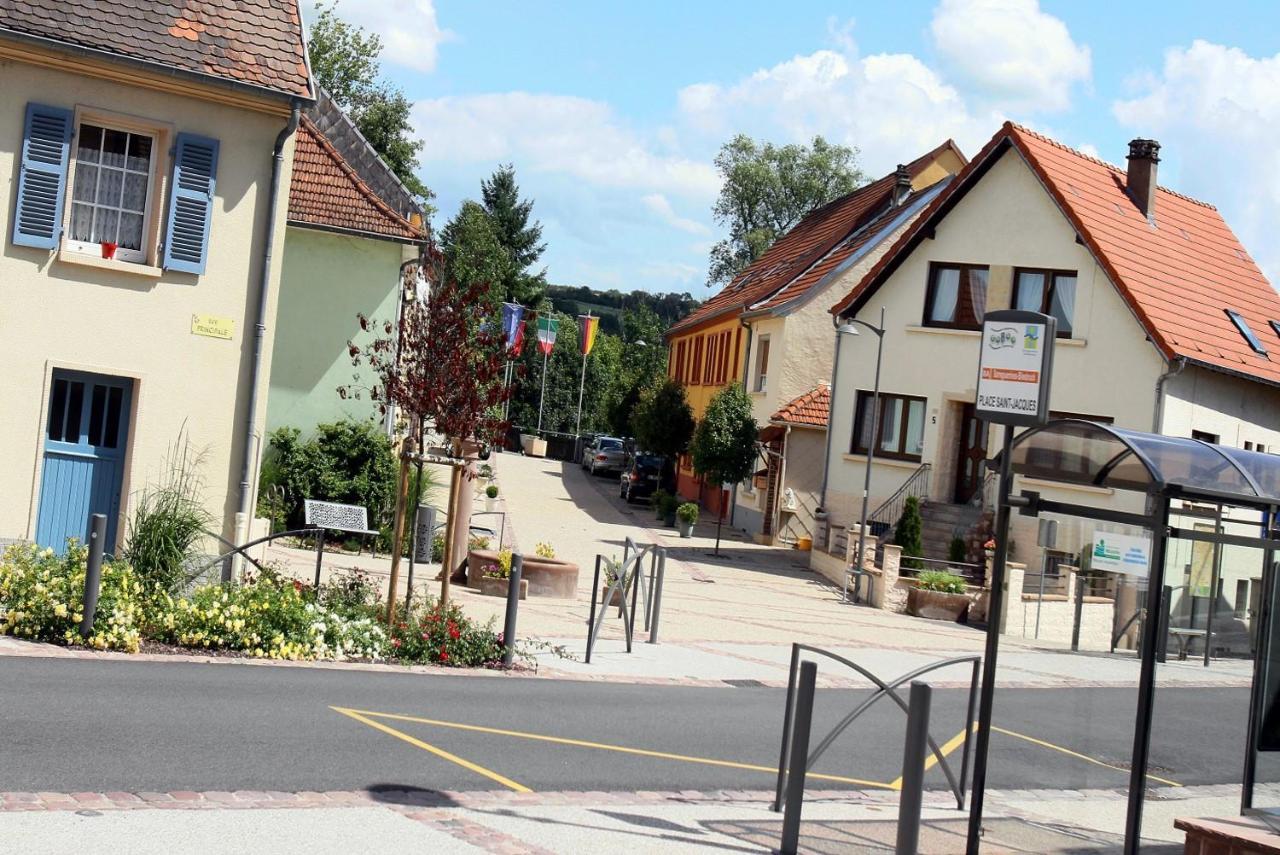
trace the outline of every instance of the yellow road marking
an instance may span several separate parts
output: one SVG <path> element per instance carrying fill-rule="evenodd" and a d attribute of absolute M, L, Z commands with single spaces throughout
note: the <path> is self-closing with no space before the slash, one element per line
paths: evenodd
<path fill-rule="evenodd" d="M 1017 738 L 1048 749 L 1100 766 L 1128 774 L 1130 770 L 1091 757 L 1055 744 L 1023 734 L 992 725 L 991 730 L 1011 737 Z M 1171 780 L 1148 774 L 1149 779 L 1174 787 L 1180 787 L 1183 785 Z"/>
<path fill-rule="evenodd" d="M 948 756 L 963 744 L 967 732 L 963 729 L 939 748 L 944 758 Z M 937 755 L 930 750 L 927 754 L 924 768 L 925 772 L 937 765 L 938 761 Z M 901 790 L 902 780 L 901 776 L 889 784 L 889 789 Z M 975 730 L 978 722 L 973 722 L 973 727 Z"/>
<path fill-rule="evenodd" d="M 691 756 L 546 735 L 388 713 L 350 710 L 334 707 L 332 708 L 349 715 L 359 715 L 405 721 L 474 732 L 505 736 L 584 748 L 589 748 L 647 757 L 777 774 L 777 768 L 739 762 Z M 887 789 L 889 784 L 855 778 L 809 772 L 806 778 L 834 782 Z M 388 728 L 389 732 L 400 734 Z"/>
<path fill-rule="evenodd" d="M 330 706 L 333 710 L 390 735 L 394 736 L 412 745 L 492 780 L 517 792 L 527 793 L 533 790 L 487 768 L 480 766 L 381 723 L 367 718 L 359 712 L 342 707 Z"/>

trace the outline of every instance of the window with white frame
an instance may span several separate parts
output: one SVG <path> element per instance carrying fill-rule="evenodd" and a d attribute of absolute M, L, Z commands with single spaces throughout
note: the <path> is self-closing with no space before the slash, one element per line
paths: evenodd
<path fill-rule="evenodd" d="M 762 393 L 766 391 L 770 351 L 770 339 L 767 334 L 759 337 L 757 348 L 755 380 L 754 391 Z"/>
<path fill-rule="evenodd" d="M 148 240 L 152 209 L 156 140 L 155 135 L 131 130 L 123 130 L 84 120 L 78 127 L 74 149 L 75 164 L 66 248 L 73 251 L 140 263 L 148 262 Z"/>

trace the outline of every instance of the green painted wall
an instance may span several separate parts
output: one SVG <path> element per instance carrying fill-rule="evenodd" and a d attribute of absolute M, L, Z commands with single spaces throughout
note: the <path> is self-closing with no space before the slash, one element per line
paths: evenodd
<path fill-rule="evenodd" d="M 367 239 L 289 226 L 286 231 L 267 411 L 267 432 L 283 426 L 297 427 L 307 436 L 316 425 L 345 418 L 360 419 L 378 416 L 366 392 L 359 400 L 339 398 L 337 387 L 352 384 L 354 372 L 347 349 L 348 340 L 366 341 L 373 337 L 359 330 L 358 313 L 380 321 L 395 319 L 399 269 L 406 246 L 388 241 Z M 366 375 L 358 383 L 367 387 L 370 382 Z"/>

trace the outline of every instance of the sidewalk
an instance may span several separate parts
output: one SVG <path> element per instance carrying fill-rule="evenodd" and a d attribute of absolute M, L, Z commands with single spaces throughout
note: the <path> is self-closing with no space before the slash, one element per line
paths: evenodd
<path fill-rule="evenodd" d="M 270 851 L 274 853 L 341 853 L 403 851 L 467 853 L 694 852 L 765 853 L 778 848 L 783 818 L 769 809 L 773 793 L 760 791 L 640 793 L 451 793 L 376 789 L 372 792 L 290 793 L 0 793 L 0 833 L 7 850 L 34 855 L 72 851 L 110 855 L 138 853 Z M 1119 853 L 1125 802 L 1118 791 L 988 791 L 983 853 Z M 879 792 L 809 790 L 804 803 L 800 851 L 822 853 L 892 852 L 896 826 L 896 795 Z M 1185 816 L 1232 816 L 1238 812 L 1238 787 L 1215 786 L 1154 790 L 1147 802 L 1144 853 L 1181 853 L 1181 835 L 1173 827 L 1173 818 Z M 946 793 L 926 793 L 920 852 L 932 854 L 961 852 L 968 819 Z M 1280 793 L 1278 785 L 1259 785 L 1269 801 Z"/>

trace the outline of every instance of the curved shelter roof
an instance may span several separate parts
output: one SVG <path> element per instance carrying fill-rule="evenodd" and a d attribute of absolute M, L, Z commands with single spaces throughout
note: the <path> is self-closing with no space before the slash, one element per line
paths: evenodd
<path fill-rule="evenodd" d="M 1237 449 L 1197 440 L 1134 431 L 1077 419 L 1061 419 L 1020 434 L 1012 443 L 1011 465 L 1015 473 L 1040 480 L 1150 493 L 1169 492 L 1187 498 L 1200 497 L 1251 504 L 1280 504 L 1280 456 Z"/>

